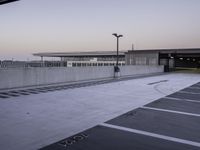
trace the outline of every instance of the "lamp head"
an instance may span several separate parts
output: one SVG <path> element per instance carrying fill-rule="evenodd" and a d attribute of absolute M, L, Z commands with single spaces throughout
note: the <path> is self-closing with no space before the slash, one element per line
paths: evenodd
<path fill-rule="evenodd" d="M 117 37 L 117 33 L 116 33 L 111 34 Z"/>
<path fill-rule="evenodd" d="M 119 35 L 116 33 L 111 34 L 118 38 L 121 37 L 123 37 L 123 35 Z"/>

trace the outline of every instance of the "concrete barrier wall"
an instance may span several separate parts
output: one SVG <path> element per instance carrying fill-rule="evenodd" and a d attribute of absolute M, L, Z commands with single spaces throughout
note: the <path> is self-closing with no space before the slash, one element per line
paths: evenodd
<path fill-rule="evenodd" d="M 152 66 L 154 65 L 150 66 L 144 65 L 145 66 L 141 65 L 131 65 L 127 66 L 124 66 L 120 67 L 120 75 L 123 76 L 129 76 L 136 75 L 145 74 L 156 73 L 163 72 L 164 69 L 163 66 Z"/>
<path fill-rule="evenodd" d="M 89 80 L 99 79 L 104 78 L 113 78 L 114 76 L 114 67 L 112 66 L 104 66 L 102 67 L 67 67 L 69 68 L 63 67 L 56 67 L 50 68 L 52 67 L 44 68 L 12 68 L 0 69 L 0 89 L 7 89 L 20 87 L 35 86 L 51 84 L 70 82 Z M 151 73 L 163 72 L 163 66 L 122 66 L 121 68 L 120 66 L 121 72 L 121 76 L 126 76 Z"/>

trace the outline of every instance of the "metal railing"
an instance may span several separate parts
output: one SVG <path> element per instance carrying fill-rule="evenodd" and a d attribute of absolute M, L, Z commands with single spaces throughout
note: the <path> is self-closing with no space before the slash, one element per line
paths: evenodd
<path fill-rule="evenodd" d="M 35 67 L 62 67 L 67 66 L 67 63 L 66 62 L 56 61 L 48 61 L 40 62 L 42 61 L 38 62 L 22 61 L 0 61 L 0 68 L 20 68 Z"/>
<path fill-rule="evenodd" d="M 116 62 L 114 61 L 94 61 L 96 62 L 88 61 L 56 61 L 24 61 L 0 61 L 0 68 L 22 68 L 39 67 L 80 67 L 97 66 L 114 66 Z M 125 63 L 124 61 L 120 61 L 119 64 L 119 66 L 121 66 L 125 65 Z"/>

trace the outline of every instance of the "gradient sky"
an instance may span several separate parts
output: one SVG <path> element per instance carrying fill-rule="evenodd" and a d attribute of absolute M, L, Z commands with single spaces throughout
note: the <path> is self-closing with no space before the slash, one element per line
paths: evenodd
<path fill-rule="evenodd" d="M 112 34 L 116 32 L 125 36 L 120 39 L 120 50 L 126 50 L 130 49 L 133 42 L 136 50 L 137 49 L 170 48 L 195 48 L 200 47 L 200 0 L 20 0 L 20 1 L 4 5 L 0 5 L 0 60 L 7 59 L 22 60 L 33 59 L 32 53 L 41 52 L 64 52 L 87 51 L 95 51 L 116 50 L 116 40 Z"/>

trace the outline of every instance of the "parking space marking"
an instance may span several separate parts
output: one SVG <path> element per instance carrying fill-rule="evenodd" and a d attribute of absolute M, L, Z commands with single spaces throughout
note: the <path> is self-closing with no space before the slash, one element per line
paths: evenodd
<path fill-rule="evenodd" d="M 177 111 L 170 110 L 164 109 L 156 108 L 144 106 L 140 108 L 147 109 L 154 110 L 167 112 L 180 114 L 192 116 L 200 117 L 200 114 L 189 113 Z"/>
<path fill-rule="evenodd" d="M 199 105 L 200 101 L 198 101 L 199 95 L 198 91 L 200 88 L 194 90 L 190 89 L 191 90 L 184 90 L 173 93 L 175 97 L 171 97 L 171 95 L 168 97 L 162 97 L 168 100 L 158 100 L 158 102 L 164 101 L 165 107 L 155 107 L 158 106 L 163 106 L 157 103 L 157 105 L 143 106 L 137 109 L 117 117 L 99 125 L 100 126 L 121 131 L 128 132 L 125 134 L 139 134 L 136 136 L 144 136 L 147 138 L 157 138 L 157 140 L 166 140 L 163 142 L 169 142 L 169 141 L 181 144 L 185 144 L 188 146 L 194 146 L 200 149 L 199 132 L 199 120 L 200 114 L 196 113 L 200 111 L 194 111 L 199 109 Z M 61 88 L 76 88 L 77 86 L 82 87 L 86 86 L 90 86 L 91 82 L 86 84 L 65 86 Z M 42 91 L 46 89 L 44 89 L 37 89 Z M 157 82 L 149 84 L 157 84 Z M 53 89 L 60 88 L 61 87 L 56 87 Z M 174 109 L 175 106 L 179 108 Z M 183 98 L 179 98 L 180 95 Z M 191 111 L 187 109 L 193 109 Z M 161 120 L 158 123 L 157 120 Z M 184 103 L 186 105 L 183 107 Z M 194 100 L 191 99 L 194 98 Z M 96 84 L 91 84 L 94 85 Z"/>
<path fill-rule="evenodd" d="M 183 101 L 193 102 L 196 103 L 200 103 L 200 101 L 187 99 L 176 98 L 172 97 L 164 97 L 164 98 L 172 100 Z"/>
<path fill-rule="evenodd" d="M 194 89 L 199 89 L 200 91 L 200 87 L 194 87 L 192 86 L 187 88 Z"/>
<path fill-rule="evenodd" d="M 193 92 L 185 91 L 179 91 L 176 93 L 180 93 L 191 94 L 200 94 L 200 93 Z"/>
<path fill-rule="evenodd" d="M 133 129 L 125 127 L 117 126 L 118 125 L 113 125 L 105 123 L 103 123 L 99 125 L 106 127 L 120 130 L 134 133 L 139 134 L 140 134 L 153 137 L 166 140 L 180 143 L 194 146 L 199 147 L 200 147 L 200 143 L 199 142 L 195 142 L 191 141 L 178 138 L 167 136 L 153 133 L 140 130 Z"/>

